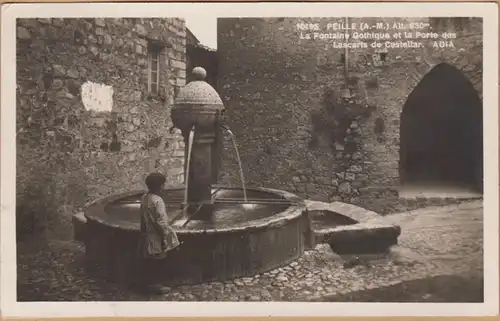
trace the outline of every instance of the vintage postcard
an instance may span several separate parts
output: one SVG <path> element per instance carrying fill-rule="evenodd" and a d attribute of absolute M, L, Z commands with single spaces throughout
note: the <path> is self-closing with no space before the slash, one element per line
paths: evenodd
<path fill-rule="evenodd" d="M 498 7 L 491 3 L 282 3 L 164 3 L 10 4 L 2 6 L 1 69 L 1 312 L 4 317 L 186 316 L 457 316 L 498 314 Z"/>

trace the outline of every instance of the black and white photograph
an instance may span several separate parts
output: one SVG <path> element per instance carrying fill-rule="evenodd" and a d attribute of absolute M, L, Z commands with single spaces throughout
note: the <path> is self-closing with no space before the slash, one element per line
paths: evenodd
<path fill-rule="evenodd" d="M 485 315 L 498 313 L 498 8 L 492 3 L 145 3 L 123 4 L 7 4 L 2 7 L 1 205 L 2 309 L 8 316 L 32 316 L 349 315 Z"/>

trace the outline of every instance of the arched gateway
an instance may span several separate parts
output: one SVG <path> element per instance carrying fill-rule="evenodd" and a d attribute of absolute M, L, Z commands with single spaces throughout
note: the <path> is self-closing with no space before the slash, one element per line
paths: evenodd
<path fill-rule="evenodd" d="M 482 129 L 482 102 L 469 80 L 456 68 L 442 62 L 426 74 L 417 86 L 410 94 L 403 108 L 400 125 L 400 179 L 402 185 L 423 184 L 461 186 L 482 191 L 483 134 Z"/>

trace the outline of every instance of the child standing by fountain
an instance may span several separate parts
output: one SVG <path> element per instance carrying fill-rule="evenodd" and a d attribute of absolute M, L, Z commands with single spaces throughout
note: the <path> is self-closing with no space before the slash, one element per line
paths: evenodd
<path fill-rule="evenodd" d="M 141 235 L 139 245 L 139 249 L 142 257 L 148 259 L 161 259 L 166 257 L 167 252 L 177 247 L 180 243 L 176 234 L 168 223 L 168 217 L 165 204 L 160 194 L 164 188 L 166 180 L 165 176 L 160 173 L 151 173 L 145 180 L 149 192 L 142 196 L 140 209 L 141 217 Z"/>
<path fill-rule="evenodd" d="M 153 283 L 157 272 L 161 274 L 161 265 L 158 260 L 165 258 L 170 250 L 177 248 L 180 244 L 177 236 L 168 222 L 168 217 L 165 203 L 160 195 L 164 187 L 166 180 L 165 176 L 160 173 L 153 173 L 148 175 L 145 182 L 148 188 L 148 192 L 142 196 L 140 208 L 141 218 L 141 231 L 139 241 L 138 251 L 140 263 L 139 273 L 139 277 L 144 285 L 153 287 Z"/>

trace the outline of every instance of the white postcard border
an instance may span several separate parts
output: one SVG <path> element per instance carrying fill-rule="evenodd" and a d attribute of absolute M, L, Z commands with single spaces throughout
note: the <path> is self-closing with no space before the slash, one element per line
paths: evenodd
<path fill-rule="evenodd" d="M 379 3 L 160 3 L 10 4 L 2 5 L 1 106 L 1 233 L 1 290 L 0 295 L 2 316 L 17 317 L 31 317 L 156 316 L 401 316 L 465 316 L 496 315 L 498 311 L 498 270 L 498 56 L 498 8 L 496 3 Z M 16 153 L 15 137 L 16 129 L 16 82 L 15 19 L 34 17 L 166 17 L 164 16 L 196 19 L 202 23 L 203 19 L 219 17 L 282 17 L 286 16 L 303 17 L 347 16 L 356 17 L 410 17 L 453 16 L 482 17 L 484 25 L 483 40 L 483 81 L 485 177 L 484 206 L 484 253 L 485 303 L 454 304 L 442 303 L 289 303 L 281 302 L 277 303 L 175 302 L 54 302 L 16 303 L 15 185 Z"/>

